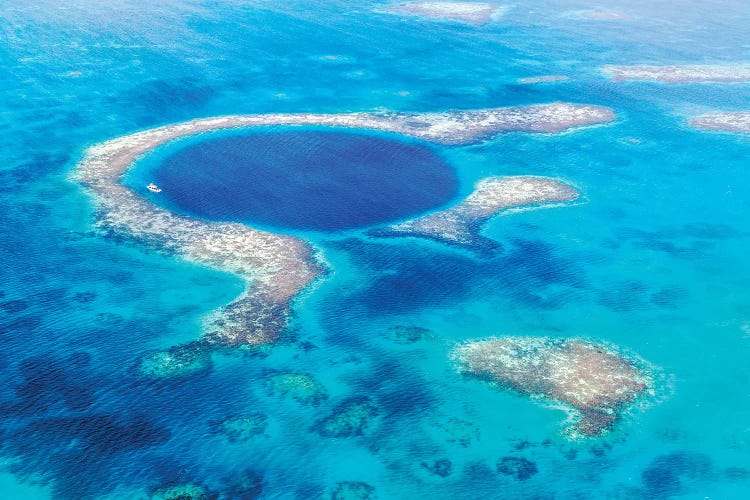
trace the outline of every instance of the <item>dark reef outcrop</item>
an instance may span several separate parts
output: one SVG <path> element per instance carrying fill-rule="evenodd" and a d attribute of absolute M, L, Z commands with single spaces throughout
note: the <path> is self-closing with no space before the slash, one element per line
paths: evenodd
<path fill-rule="evenodd" d="M 496 469 L 500 474 L 512 477 L 519 481 L 526 481 L 538 473 L 538 467 L 534 462 L 522 457 L 507 456 L 500 459 L 496 465 Z"/>
<path fill-rule="evenodd" d="M 354 398 L 344 402 L 333 409 L 330 415 L 325 418 L 314 426 L 314 430 L 324 437 L 333 437 L 337 438 L 346 437 L 354 437 L 362 435 L 368 427 L 372 419 L 378 415 L 379 409 L 368 398 Z"/>

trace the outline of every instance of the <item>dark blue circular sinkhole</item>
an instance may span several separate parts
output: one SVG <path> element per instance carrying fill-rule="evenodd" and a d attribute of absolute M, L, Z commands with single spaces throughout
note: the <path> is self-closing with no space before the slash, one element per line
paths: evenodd
<path fill-rule="evenodd" d="M 154 172 L 155 180 L 170 203 L 187 213 L 208 219 L 240 221 L 279 228 L 326 231 L 333 231 L 369 226 L 412 216 L 444 204 L 457 193 L 456 173 L 430 148 L 421 144 L 365 133 L 324 130 L 288 130 L 259 132 L 210 139 L 192 144 L 167 157 Z"/>

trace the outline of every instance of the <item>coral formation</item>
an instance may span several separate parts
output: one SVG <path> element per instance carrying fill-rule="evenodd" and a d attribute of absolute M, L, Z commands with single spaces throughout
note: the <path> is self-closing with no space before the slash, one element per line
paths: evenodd
<path fill-rule="evenodd" d="M 263 481 L 263 477 L 254 471 L 250 470 L 233 476 L 225 480 L 223 495 L 219 497 L 235 500 L 250 500 L 258 498 L 262 496 L 264 486 Z"/>
<path fill-rule="evenodd" d="M 337 484 L 331 495 L 331 500 L 366 500 L 375 498 L 375 488 L 367 483 L 361 482 L 348 481 L 337 483 Z"/>
<path fill-rule="evenodd" d="M 210 423 L 211 431 L 224 435 L 231 442 L 236 442 L 247 441 L 264 433 L 267 427 L 267 416 L 261 413 L 253 413 L 251 414 L 227 419 L 223 421 Z"/>
<path fill-rule="evenodd" d="M 750 112 L 715 112 L 698 116 L 691 119 L 689 123 L 692 127 L 703 130 L 710 131 L 739 133 L 750 134 Z"/>
<path fill-rule="evenodd" d="M 517 480 L 522 481 L 528 480 L 533 476 L 538 473 L 537 465 L 533 462 L 527 459 L 520 457 L 508 456 L 500 459 L 496 466 L 498 473 L 512 477 Z"/>
<path fill-rule="evenodd" d="M 435 334 L 429 329 L 416 326 L 399 325 L 399 326 L 390 327 L 388 330 L 389 337 L 399 344 L 410 344 L 433 338 Z"/>
<path fill-rule="evenodd" d="M 331 414 L 316 425 L 315 430 L 324 437 L 352 437 L 362 435 L 368 426 L 370 422 L 378 413 L 378 409 L 369 399 L 363 398 L 357 398 L 344 402 L 333 410 Z"/>
<path fill-rule="evenodd" d="M 505 9 L 500 6 L 487 3 L 464 2 L 458 1 L 423 1 L 387 6 L 384 11 L 391 14 L 416 16 L 430 19 L 455 21 L 478 25 L 484 24 L 501 15 Z"/>
<path fill-rule="evenodd" d="M 311 376 L 307 374 L 291 373 L 279 373 L 269 377 L 266 383 L 267 388 L 272 395 L 289 396 L 299 403 L 306 405 L 317 406 L 328 397 L 324 387 Z"/>
<path fill-rule="evenodd" d="M 152 378 L 157 378 L 181 376 L 187 376 L 208 370 L 211 366 L 211 354 L 205 343 L 198 341 L 172 347 L 166 350 L 154 352 L 146 356 L 141 360 L 140 371 L 142 375 Z"/>
<path fill-rule="evenodd" d="M 452 472 L 452 462 L 448 459 L 438 459 L 430 462 L 422 462 L 421 466 L 429 472 L 434 475 L 441 477 L 445 477 L 449 476 Z"/>
<path fill-rule="evenodd" d="M 664 66 L 644 65 L 624 66 L 611 65 L 603 67 L 603 72 L 614 81 L 627 81 L 625 80 L 658 82 L 665 83 L 721 83 L 744 82 L 750 81 L 750 66 L 744 65 L 676 65 Z"/>
<path fill-rule="evenodd" d="M 210 496 L 206 489 L 199 485 L 188 483 L 188 484 L 166 487 L 159 489 L 152 494 L 150 498 L 152 500 L 208 500 Z"/>
<path fill-rule="evenodd" d="M 468 342 L 456 348 L 453 354 L 462 372 L 494 382 L 500 386 L 531 397 L 540 398 L 561 403 L 570 409 L 575 419 L 573 427 L 574 434 L 597 436 L 610 429 L 621 416 L 622 412 L 652 388 L 653 381 L 643 362 L 626 357 L 607 346 L 580 339 L 563 339 L 544 337 L 502 337 L 492 339 Z"/>
<path fill-rule="evenodd" d="M 446 441 L 450 443 L 455 443 L 463 447 L 469 447 L 475 442 L 479 440 L 479 429 L 472 423 L 455 417 L 451 417 L 445 420 L 437 422 L 437 427 L 441 429 L 444 433 Z"/>

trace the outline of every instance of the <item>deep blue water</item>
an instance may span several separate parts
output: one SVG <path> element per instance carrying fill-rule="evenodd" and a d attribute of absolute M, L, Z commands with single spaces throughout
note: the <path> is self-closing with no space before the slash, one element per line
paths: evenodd
<path fill-rule="evenodd" d="M 686 117 L 706 111 L 750 108 L 750 85 L 674 85 L 608 82 L 598 71 L 601 64 L 750 62 L 750 9 L 745 1 L 601 0 L 594 7 L 630 12 L 633 21 L 584 21 L 568 13 L 593 6 L 586 0 L 540 0 L 516 2 L 501 21 L 478 27 L 374 14 L 384 2 L 367 0 L 289 1 L 30 2 L 0 2 L 0 296 L 0 498 L 144 498 L 163 485 L 199 483 L 221 498 L 329 498 L 342 482 L 364 482 L 382 498 L 746 498 L 750 483 L 750 369 L 750 260 L 748 137 L 697 132 L 685 126 Z M 91 200 L 68 177 L 86 147 L 134 131 L 193 118 L 224 114 L 292 112 L 421 111 L 517 105 L 556 99 L 612 106 L 619 118 L 615 124 L 559 135 L 508 134 L 475 146 L 432 149 L 456 174 L 459 199 L 482 176 L 511 174 L 545 175 L 567 179 L 585 194 L 581 205 L 497 217 L 482 233 L 502 245 L 496 254 L 482 256 L 419 239 L 368 239 L 365 228 L 322 232 L 289 229 L 314 243 L 333 271 L 294 304 L 295 320 L 281 342 L 268 350 L 216 352 L 204 371 L 173 380 L 146 380 L 136 369 L 146 354 L 198 338 L 202 316 L 243 292 L 239 279 L 94 231 Z M 459 376 L 447 355 L 457 341 L 503 334 L 583 336 L 615 343 L 640 355 L 660 370 L 660 392 L 651 404 L 633 411 L 605 438 L 570 442 L 559 431 L 565 413 Z M 270 389 L 269 379 L 284 372 L 311 375 L 326 393 L 308 404 Z M 243 440 L 221 431 L 220 421 L 251 418 L 262 430 Z M 351 408 L 360 408 L 366 419 L 334 435 L 331 423 Z M 568 82 L 527 86 L 517 78 L 566 73 Z M 399 324 L 430 331 L 406 340 L 395 333 Z M 176 143 L 143 163 L 167 158 L 185 145 Z M 132 186 L 149 196 L 135 174 Z M 508 476 L 509 463 L 521 473 Z"/>
<path fill-rule="evenodd" d="M 204 140 L 189 145 L 164 159 L 152 175 L 162 191 L 169 205 L 188 214 L 209 219 L 238 221 L 275 228 L 332 231 L 363 227 L 416 215 L 444 204 L 456 194 L 457 179 L 453 169 L 428 147 L 420 144 L 355 133 L 307 130 L 266 132 Z"/>

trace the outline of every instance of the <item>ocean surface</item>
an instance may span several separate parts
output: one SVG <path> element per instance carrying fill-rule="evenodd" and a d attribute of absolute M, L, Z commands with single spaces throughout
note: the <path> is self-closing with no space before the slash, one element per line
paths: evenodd
<path fill-rule="evenodd" d="M 0 239 L 0 498 L 95 499 L 148 498 L 160 488 L 192 484 L 219 498 L 342 498 L 345 492 L 380 498 L 746 498 L 750 487 L 750 218 L 750 138 L 691 130 L 685 120 L 704 111 L 749 109 L 750 84 L 613 83 L 600 74 L 603 64 L 746 63 L 750 61 L 750 6 L 744 1 L 510 1 L 505 16 L 482 27 L 378 13 L 379 1 L 59 1 L 0 0 Z M 249 134 L 224 134 L 176 143 L 145 157 L 125 181 L 162 206 L 201 218 L 244 221 L 302 237 L 312 243 L 331 271 L 296 299 L 290 330 L 271 348 L 215 352 L 209 368 L 184 377 L 149 379 L 137 371 L 144 355 L 200 337 L 202 316 L 235 298 L 244 288 L 239 278 L 94 231 L 94 205 L 70 176 L 87 146 L 150 127 L 213 115 L 293 112 L 436 111 L 532 104 L 558 100 L 610 106 L 619 117 L 611 124 L 554 135 L 505 134 L 471 147 L 440 147 L 383 134 L 280 127 Z M 600 438 L 570 440 L 562 431 L 565 412 L 460 375 L 448 354 L 458 342 L 497 335 L 581 337 L 617 345 L 653 364 L 658 393 L 628 413 L 612 432 Z M 565 179 L 584 194 L 576 205 L 497 216 L 481 233 L 502 245 L 494 255 L 482 255 L 425 240 L 372 238 L 365 233 L 373 225 L 443 208 L 468 194 L 477 180 L 492 175 L 539 175 Z M 284 374 L 303 375 L 314 381 L 312 395 L 283 391 Z M 310 177 L 334 193 L 324 197 L 294 176 L 294 165 L 313 165 Z M 632 20 L 582 19 L 580 12 L 591 8 L 629 13 Z M 525 475 L 499 474 L 497 464 L 507 457 L 524 458 Z M 517 84 L 519 78 L 563 74 L 569 81 L 532 85 Z M 357 432 L 330 433 L 337 417 L 361 422 Z M 346 148 L 365 149 L 352 172 L 344 162 Z M 230 144 L 243 161 L 209 153 Z M 145 192 L 145 182 L 164 186 L 161 198 Z M 305 160 L 310 144 L 325 144 L 315 151 L 316 162 Z"/>

